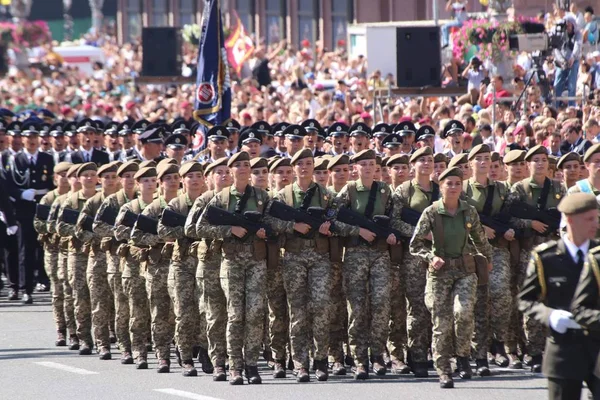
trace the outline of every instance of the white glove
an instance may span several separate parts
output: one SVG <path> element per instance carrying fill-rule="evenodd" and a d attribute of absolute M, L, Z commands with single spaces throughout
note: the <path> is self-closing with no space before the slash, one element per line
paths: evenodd
<path fill-rule="evenodd" d="M 567 311 L 563 310 L 554 310 L 550 315 L 549 320 L 549 324 L 552 329 L 561 334 L 566 333 L 567 329 L 581 329 L 581 326 L 573 320 L 573 314 Z"/>
<path fill-rule="evenodd" d="M 18 226 L 17 225 L 13 226 L 7 227 L 6 231 L 8 236 L 11 236 L 15 234 L 18 230 Z"/>
<path fill-rule="evenodd" d="M 36 192 L 35 189 L 27 189 L 22 192 L 21 197 L 23 200 L 30 201 L 34 201 Z"/>

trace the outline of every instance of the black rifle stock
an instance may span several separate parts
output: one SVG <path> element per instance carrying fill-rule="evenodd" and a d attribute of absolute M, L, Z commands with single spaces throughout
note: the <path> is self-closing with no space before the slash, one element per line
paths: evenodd
<path fill-rule="evenodd" d="M 546 210 L 538 210 L 537 207 L 522 202 L 520 203 L 515 203 L 510 206 L 509 213 L 514 217 L 522 219 L 537 220 L 549 226 L 541 236 L 546 236 L 552 233 L 556 233 L 560 226 L 561 214 L 556 208 L 550 208 Z"/>
<path fill-rule="evenodd" d="M 37 218 L 43 221 L 47 221 L 50 214 L 51 206 L 41 204 L 37 204 L 36 209 L 36 214 L 35 214 Z"/>
<path fill-rule="evenodd" d="M 111 226 L 114 226 L 119 212 L 112 207 L 107 207 L 102 210 L 102 212 L 97 215 L 97 219 L 100 221 L 105 223 Z"/>
<path fill-rule="evenodd" d="M 158 221 L 157 219 L 151 218 L 142 214 L 138 214 L 137 220 L 135 224 L 135 228 L 136 228 L 143 232 L 155 235 L 157 235 L 157 231 Z"/>
<path fill-rule="evenodd" d="M 390 217 L 383 215 L 375 215 L 372 220 L 346 207 L 341 207 L 338 212 L 337 216 L 337 220 L 346 224 L 360 227 L 368 230 L 375 234 L 377 238 L 385 240 L 390 234 L 394 234 L 397 240 L 401 240 L 402 234 L 398 231 L 390 227 Z"/>
<path fill-rule="evenodd" d="M 422 214 L 422 213 L 419 212 L 413 209 L 406 207 L 402 207 L 401 214 L 401 220 L 406 223 L 414 227 L 416 227 L 417 224 Z"/>
<path fill-rule="evenodd" d="M 184 215 L 166 208 L 165 208 L 161 216 L 161 221 L 165 226 L 170 227 L 184 227 L 187 217 Z"/>
<path fill-rule="evenodd" d="M 64 208 L 62 215 L 62 221 L 68 224 L 74 225 L 76 224 L 79 217 L 80 212 L 76 210 L 69 208 Z"/>
<path fill-rule="evenodd" d="M 258 230 L 263 229 L 267 232 L 267 236 L 273 236 L 273 232 L 269 227 L 262 223 L 262 217 L 261 213 L 254 211 L 247 211 L 242 214 L 231 213 L 226 210 L 212 206 L 208 206 L 206 210 L 206 219 L 211 225 L 222 226 L 240 226 L 247 230 L 248 233 L 255 234 Z"/>
<path fill-rule="evenodd" d="M 284 221 L 293 221 L 297 223 L 304 223 L 310 226 L 310 231 L 306 234 L 301 234 L 298 232 L 294 232 L 296 236 L 307 239 L 313 239 L 318 232 L 320 227 L 326 220 L 327 209 L 319 207 L 309 207 L 306 211 L 294 208 L 280 201 L 273 201 L 269 210 L 269 215 Z M 329 230 L 333 231 L 333 227 Z"/>

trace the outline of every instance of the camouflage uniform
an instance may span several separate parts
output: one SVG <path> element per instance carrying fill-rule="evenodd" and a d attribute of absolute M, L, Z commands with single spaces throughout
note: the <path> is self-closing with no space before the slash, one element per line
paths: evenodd
<path fill-rule="evenodd" d="M 131 235 L 132 242 L 137 246 L 146 247 L 141 256 L 142 268 L 145 272 L 146 280 L 146 289 L 150 308 L 152 340 L 158 360 L 170 360 L 170 345 L 173 340 L 175 331 L 175 317 L 171 300 L 168 289 L 168 280 L 169 266 L 173 248 L 173 242 L 166 243 L 157 235 L 146 233 L 134 228 Z M 153 219 L 159 219 L 167 204 L 163 196 L 159 197 L 142 210 L 142 214 Z"/>
<path fill-rule="evenodd" d="M 461 200 L 456 215 L 449 215 L 445 210 L 441 199 L 424 211 L 417 225 L 410 247 L 411 253 L 430 262 L 436 255 L 444 259 L 445 264 L 439 271 L 429 266 L 425 294 L 425 302 L 432 315 L 433 331 L 432 344 L 434 364 L 439 375 L 452 375 L 450 360 L 454 355 L 463 358 L 469 357 L 474 325 L 473 315 L 476 298 L 477 277 L 473 265 L 469 266 L 463 262 L 466 247 L 470 238 L 476 249 L 488 259 L 492 260 L 492 250 L 486 238 L 476 209 Z M 430 232 L 434 235 L 431 246 L 425 238 Z M 437 217 L 443 226 L 437 226 Z"/>
<path fill-rule="evenodd" d="M 309 368 L 309 353 L 312 349 L 314 361 L 326 364 L 329 344 L 329 310 L 330 280 L 329 239 L 316 232 L 314 239 L 303 239 L 294 234 L 294 221 L 279 220 L 267 214 L 265 218 L 277 233 L 285 233 L 285 253 L 283 259 L 283 277 L 287 298 L 290 317 L 290 341 L 295 369 Z M 305 196 L 311 196 L 309 207 L 319 207 L 327 209 L 333 206 L 334 197 L 325 187 L 313 182 L 304 193 L 296 183 L 289 185 L 274 196 L 274 200 L 280 201 L 292 207 L 299 208 L 304 202 Z M 336 221 L 337 232 L 343 236 L 348 236 L 351 232 L 356 233 L 357 228 Z"/>
<path fill-rule="evenodd" d="M 374 245 L 367 245 L 359 237 L 359 228 L 355 226 L 346 241 L 343 265 L 343 276 L 348 308 L 348 339 L 352 354 L 357 365 L 368 369 L 369 361 L 368 355 L 369 349 L 373 358 L 383 357 L 389 330 L 390 306 L 389 298 L 391 286 L 390 277 L 390 256 L 388 252 L 387 238 L 376 238 Z M 360 213 L 364 213 L 368 200 L 370 189 L 366 187 L 359 180 L 350 182 L 337 194 L 340 204 Z M 378 187 L 372 215 L 388 215 L 391 210 L 391 189 L 382 182 L 372 182 Z"/>
<path fill-rule="evenodd" d="M 64 222 L 62 216 L 65 209 L 69 208 L 77 211 L 81 211 L 87 199 L 83 196 L 83 191 L 79 191 L 73 194 L 68 194 L 59 211 L 56 228 L 59 235 L 64 238 L 69 238 L 68 257 L 68 278 L 73 291 L 75 315 L 77 326 L 77 335 L 80 341 L 83 341 L 89 348 L 93 348 L 94 343 L 92 338 L 91 305 L 89 287 L 87 282 L 86 275 L 89 254 L 85 250 L 82 242 L 75 236 L 75 225 L 69 224 Z"/>
<path fill-rule="evenodd" d="M 199 220 L 197 233 L 200 237 L 223 240 L 222 251 L 222 260 L 220 273 L 222 287 L 227 300 L 227 348 L 230 369 L 241 370 L 245 367 L 256 367 L 263 337 L 263 329 L 265 308 L 266 250 L 266 245 L 264 241 L 248 234 L 242 239 L 235 238 L 231 232 L 231 226 L 212 226 L 206 220 L 206 209 Z M 243 193 L 238 192 L 233 185 L 216 194 L 208 205 L 234 212 L 236 204 L 241 198 Z M 252 193 L 243 211 L 257 211 L 262 212 L 269 202 L 268 193 L 258 188 L 251 188 Z"/>
<path fill-rule="evenodd" d="M 209 191 L 196 199 L 188 216 L 185 227 L 185 233 L 188 237 L 199 240 L 197 248 L 198 265 L 196 271 L 196 278 L 198 301 L 199 307 L 204 306 L 201 310 L 205 313 L 209 355 L 214 365 L 224 367 L 226 363 L 227 355 L 226 329 L 227 325 L 227 301 L 221 285 L 220 275 L 221 259 L 221 241 L 216 239 L 203 239 L 199 234 L 200 215 L 208 203 L 215 195 L 215 191 Z"/>
<path fill-rule="evenodd" d="M 128 211 L 138 214 L 147 206 L 140 198 L 131 201 L 123 205 L 120 209 L 115 225 L 114 235 L 116 240 L 121 242 L 128 241 L 127 244 L 121 244 L 118 249 L 117 252 L 121 258 L 122 284 L 122 289 L 127 298 L 129 310 L 129 333 L 130 337 L 132 354 L 134 358 L 142 357 L 147 358 L 146 342 L 150 334 L 150 312 L 146 290 L 145 279 L 140 270 L 141 259 L 142 255 L 142 248 L 135 245 L 131 239 L 131 229 L 119 223 L 123 218 L 127 210 Z"/>
<path fill-rule="evenodd" d="M 54 320 L 58 331 L 62 333 L 66 336 L 67 329 L 64 306 L 64 292 L 63 287 L 58 277 L 58 268 L 59 246 L 60 236 L 48 232 L 47 221 L 43 221 L 34 216 L 34 227 L 39 235 L 38 239 L 44 248 L 44 265 L 47 275 L 50 279 L 52 299 L 52 308 Z M 55 189 L 48 193 L 40 200 L 40 204 L 44 205 L 51 206 L 59 196 L 58 191 Z"/>
<path fill-rule="evenodd" d="M 159 222 L 158 227 L 158 234 L 161 239 L 167 241 L 175 240 L 172 260 L 170 264 L 168 286 L 169 294 L 173 303 L 173 308 L 175 316 L 175 341 L 179 349 L 182 361 L 192 360 L 194 346 L 201 346 L 208 349 L 206 333 L 206 319 L 204 313 L 199 314 L 199 304 L 198 299 L 202 297 L 197 291 L 195 276 L 198 262 L 196 246 L 192 247 L 192 241 L 184 235 L 184 227 L 168 227 Z M 180 214 L 187 216 L 192 205 L 192 201 L 187 194 L 182 194 L 169 202 L 167 208 Z"/>
<path fill-rule="evenodd" d="M 114 236 L 115 227 L 108 224 L 96 218 L 93 227 L 94 233 L 98 235 L 102 238 L 101 245 L 106 252 L 107 268 L 107 278 L 114 302 L 116 335 L 118 346 L 122 352 L 126 352 L 131 353 L 131 341 L 129 333 L 129 308 L 127 297 L 123 291 L 121 271 L 120 265 L 121 259 L 117 252 L 120 245 L 126 245 L 126 241 L 117 241 Z M 105 209 L 112 208 L 116 214 L 124 204 L 129 201 L 124 191 L 121 190 L 117 193 L 109 196 L 102 202 L 96 216 L 104 212 Z"/>

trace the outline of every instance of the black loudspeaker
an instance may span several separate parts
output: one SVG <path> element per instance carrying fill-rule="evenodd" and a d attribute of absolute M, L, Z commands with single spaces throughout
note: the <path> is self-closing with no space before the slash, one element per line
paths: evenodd
<path fill-rule="evenodd" d="M 396 78 L 398 87 L 441 87 L 441 58 L 440 35 L 440 27 L 397 27 L 397 76 Z"/>
<path fill-rule="evenodd" d="M 143 50 L 142 69 L 141 76 L 146 77 L 172 77 L 181 75 L 182 58 L 181 55 L 182 46 L 181 41 L 181 35 L 179 29 L 171 27 L 151 27 L 142 29 L 142 44 Z"/>

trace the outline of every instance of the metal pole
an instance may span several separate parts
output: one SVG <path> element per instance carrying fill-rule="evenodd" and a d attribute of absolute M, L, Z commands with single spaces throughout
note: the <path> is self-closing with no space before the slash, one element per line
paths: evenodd
<path fill-rule="evenodd" d="M 439 25 L 438 18 L 439 20 L 438 0 L 432 0 L 433 4 L 433 5 L 432 9 L 434 22 L 435 26 L 437 26 Z"/>
<path fill-rule="evenodd" d="M 496 119 L 496 92 L 494 84 L 492 87 L 492 129 L 495 129 Z"/>

